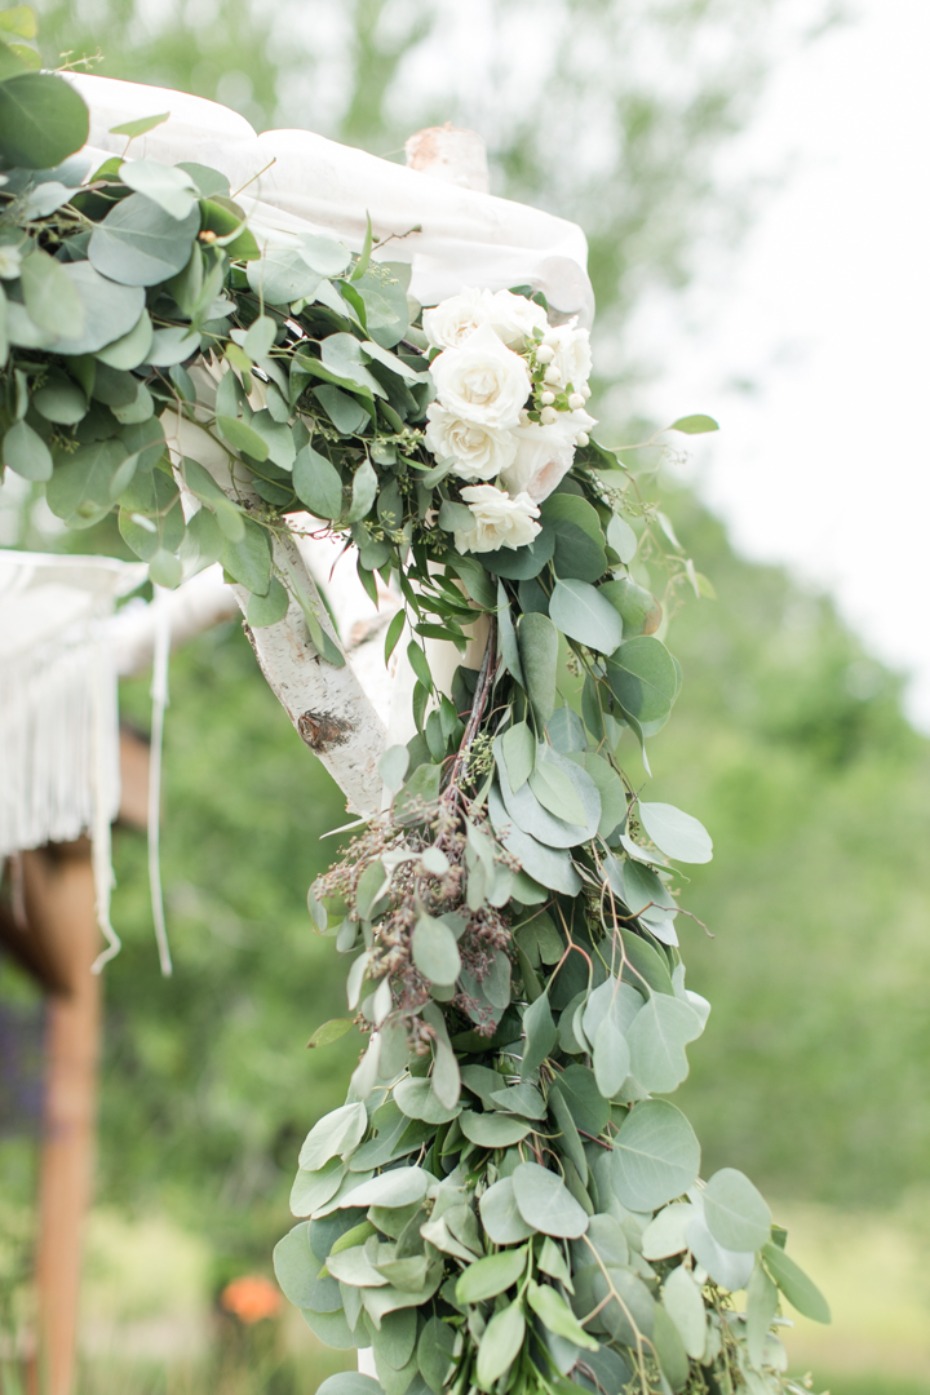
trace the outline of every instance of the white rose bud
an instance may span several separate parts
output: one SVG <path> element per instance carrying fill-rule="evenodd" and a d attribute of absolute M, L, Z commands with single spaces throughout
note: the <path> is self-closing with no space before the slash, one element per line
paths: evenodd
<path fill-rule="evenodd" d="M 536 350 L 536 358 L 538 362 L 544 365 L 551 363 L 555 355 L 554 349 L 548 343 L 542 342 Z"/>
<path fill-rule="evenodd" d="M 425 440 L 427 448 L 439 461 L 453 460 L 452 473 L 461 478 L 469 480 L 487 480 L 496 477 L 502 469 L 511 464 L 516 456 L 517 444 L 515 434 L 461 419 L 436 401 L 428 407 Z"/>
<path fill-rule="evenodd" d="M 555 401 L 555 395 L 552 391 L 546 390 L 541 393 L 540 397 L 540 401 L 543 406 L 551 406 Z"/>
<path fill-rule="evenodd" d="M 574 392 L 569 395 L 568 402 L 569 407 L 573 410 L 583 409 L 586 398 L 579 392 Z"/>
<path fill-rule="evenodd" d="M 546 368 L 544 376 L 544 383 L 555 385 L 559 385 L 562 380 L 562 375 L 561 370 L 557 364 L 553 363 Z"/>
<path fill-rule="evenodd" d="M 553 406 L 545 406 L 540 413 L 540 420 L 545 425 L 550 425 L 554 423 L 558 420 L 558 413 Z"/>
<path fill-rule="evenodd" d="M 451 413 L 466 421 L 497 429 L 507 430 L 519 425 L 521 410 L 532 388 L 525 361 L 505 346 L 490 327 L 486 325 L 475 330 L 460 347 L 447 349 L 431 363 L 430 372 L 442 405 Z"/>
<path fill-rule="evenodd" d="M 539 509 L 527 493 L 519 493 L 513 498 L 493 485 L 481 484 L 464 488 L 461 492 L 474 518 L 474 526 L 467 530 L 454 530 L 455 548 L 460 552 L 491 552 L 503 547 L 515 550 L 528 544 L 540 533 L 542 527 L 535 521 L 539 516 Z"/>
<path fill-rule="evenodd" d="M 588 446 L 590 438 L 587 433 L 581 432 L 576 439 L 576 444 L 580 447 Z"/>
<path fill-rule="evenodd" d="M 444 349 L 458 346 L 466 341 L 478 327 L 492 323 L 494 299 L 490 291 L 469 288 L 457 295 L 448 298 L 423 313 L 423 328 L 429 342 L 432 346 Z"/>

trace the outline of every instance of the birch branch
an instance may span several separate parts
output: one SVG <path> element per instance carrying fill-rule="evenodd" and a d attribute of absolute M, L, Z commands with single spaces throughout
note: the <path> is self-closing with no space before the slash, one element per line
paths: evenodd
<path fill-rule="evenodd" d="M 304 604 L 311 608 L 319 624 L 347 660 L 338 668 L 322 658 L 312 644 L 301 607 L 292 594 L 286 616 L 278 623 L 254 629 L 246 623 L 244 628 L 264 676 L 304 743 L 321 759 L 346 796 L 348 809 L 365 815 L 379 808 L 382 783 L 377 767 L 385 746 L 385 724 L 358 677 L 335 629 L 312 572 L 294 537 L 276 532 L 273 541 L 274 569 L 285 578 L 297 578 Z M 176 457 L 188 456 L 198 461 L 229 496 L 245 507 L 260 507 L 260 501 L 249 490 L 242 476 L 236 474 L 235 459 L 195 421 L 176 415 L 172 422 L 166 413 L 165 419 L 170 449 Z M 197 375 L 198 388 L 207 402 L 216 385 L 207 373 Z M 244 586 L 232 585 L 231 591 L 245 613 L 250 594 Z"/>

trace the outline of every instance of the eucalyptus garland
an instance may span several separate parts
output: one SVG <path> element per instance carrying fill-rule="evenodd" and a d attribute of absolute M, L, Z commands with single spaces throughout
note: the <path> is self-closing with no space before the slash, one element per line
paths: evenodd
<path fill-rule="evenodd" d="M 404 603 L 385 633 L 388 656 L 408 625 L 416 734 L 381 760 L 390 808 L 358 826 L 344 857 L 310 889 L 311 918 L 347 960 L 347 1014 L 317 1029 L 317 1046 L 357 1027 L 365 1039 L 346 1103 L 309 1131 L 290 1200 L 298 1222 L 274 1252 L 279 1283 L 330 1346 L 372 1348 L 376 1377 L 345 1373 L 324 1383 L 329 1395 L 495 1392 L 796 1392 L 777 1333 L 782 1302 L 827 1321 L 825 1300 L 785 1251 L 785 1235 L 751 1181 L 728 1167 L 701 1181 L 698 1138 L 669 1098 L 688 1071 L 686 1048 L 703 1032 L 709 1004 L 688 989 L 676 934 L 675 864 L 707 862 L 712 844 L 698 820 L 666 803 L 647 801 L 623 768 L 667 722 L 682 681 L 642 566 L 658 517 L 619 458 L 590 441 L 588 336 L 574 325 L 551 325 L 540 296 L 473 289 L 422 314 L 407 300 L 408 267 L 386 260 L 372 238 L 359 256 L 320 235 L 269 243 L 251 228 L 221 173 L 191 162 L 172 166 L 132 158 L 131 141 L 159 119 L 123 127 L 128 152 L 94 169 L 76 150 L 87 134 L 59 77 L 32 74 L 34 130 L 61 135 L 37 155 L 5 147 L 0 202 L 0 423 L 4 467 L 43 488 L 50 508 L 70 527 L 89 527 L 115 510 L 125 543 L 167 587 L 214 559 L 251 594 L 249 624 L 275 624 L 295 589 L 321 660 L 343 662 L 294 576 L 277 572 L 271 540 L 300 512 L 354 545 L 365 588 L 398 587 Z M 174 445 L 186 420 L 233 462 L 239 488 L 223 489 L 202 462 Z M 434 640 L 466 646 L 480 635 L 480 655 L 443 691 L 431 668 Z M 676 422 L 685 433 L 713 428 L 707 417 Z M 689 565 L 674 546 L 671 565 L 683 576 Z"/>

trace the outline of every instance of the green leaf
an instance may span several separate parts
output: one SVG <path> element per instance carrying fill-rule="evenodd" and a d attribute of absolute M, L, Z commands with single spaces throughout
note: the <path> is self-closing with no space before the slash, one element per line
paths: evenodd
<path fill-rule="evenodd" d="M 79 335 L 67 338 L 60 336 L 44 346 L 67 355 L 80 355 L 94 353 L 122 338 L 137 326 L 145 307 L 145 291 L 140 287 L 118 285 L 99 274 L 88 261 L 63 264 L 62 271 L 81 301 L 83 312 L 83 327 Z"/>
<path fill-rule="evenodd" d="M 87 411 L 87 399 L 82 389 L 64 373 L 53 369 L 49 371 L 43 386 L 34 393 L 32 400 L 34 407 L 46 420 L 59 424 L 76 424 L 82 420 Z"/>
<path fill-rule="evenodd" d="M 523 1309 L 519 1302 L 516 1301 L 492 1317 L 479 1342 L 474 1378 L 478 1388 L 489 1392 L 495 1384 L 509 1369 L 520 1352 L 525 1338 L 526 1324 Z"/>
<path fill-rule="evenodd" d="M 499 1109 L 533 1120 L 545 1119 L 546 1113 L 546 1104 L 541 1093 L 535 1086 L 525 1083 L 512 1085 L 490 1092 L 489 1101 Z"/>
<path fill-rule="evenodd" d="M 300 1150 L 299 1166 L 306 1171 L 317 1171 L 332 1158 L 349 1155 L 364 1136 L 367 1126 L 367 1114 L 364 1104 L 357 1102 L 344 1105 L 324 1116 L 309 1132 Z"/>
<path fill-rule="evenodd" d="M 666 1093 L 675 1089 L 688 1075 L 688 1064 L 685 1049 L 686 1045 L 700 1036 L 703 1024 L 697 1012 L 686 1000 L 654 993 L 634 1018 L 628 1032 L 631 1072 L 645 1091 L 652 1093 Z"/>
<path fill-rule="evenodd" d="M 351 253 L 337 239 L 317 234 L 305 234 L 297 245 L 300 255 L 307 264 L 322 277 L 327 278 L 341 274 L 351 263 Z"/>
<path fill-rule="evenodd" d="M 517 628 L 519 651 L 528 697 L 538 721 L 544 725 L 555 711 L 558 654 L 558 633 L 553 623 L 547 616 L 537 613 L 528 613 L 521 616 Z"/>
<path fill-rule="evenodd" d="M 586 1350 L 597 1351 L 601 1344 L 585 1330 L 561 1295 L 553 1287 L 530 1281 L 527 1296 L 529 1305 L 541 1320 L 546 1330 Z"/>
<path fill-rule="evenodd" d="M 688 1270 L 681 1265 L 673 1269 L 663 1284 L 662 1295 L 663 1306 L 674 1324 L 687 1354 L 695 1360 L 702 1360 L 706 1345 L 707 1317 L 701 1292 Z"/>
<path fill-rule="evenodd" d="M 622 619 L 613 605 L 592 584 L 573 578 L 557 580 L 550 599 L 549 614 L 556 626 L 568 637 L 605 655 L 612 655 L 623 639 Z"/>
<path fill-rule="evenodd" d="M 750 1358 L 758 1367 L 763 1364 L 769 1331 L 778 1309 L 778 1289 L 759 1261 L 757 1260 L 746 1291 L 746 1342 Z"/>
<path fill-rule="evenodd" d="M 9 165 L 31 169 L 52 169 L 85 144 L 89 131 L 89 115 L 86 105 L 75 89 L 61 77 L 46 73 L 23 73 L 0 83 L 0 157 Z"/>
<path fill-rule="evenodd" d="M 518 1210 L 526 1223 L 542 1233 L 561 1238 L 577 1239 L 586 1231 L 589 1218 L 558 1175 L 533 1162 L 520 1163 L 515 1169 L 511 1178 Z"/>
<path fill-rule="evenodd" d="M 557 1031 L 547 996 L 545 992 L 524 1010 L 522 1026 L 525 1042 L 521 1070 L 521 1074 L 525 1078 L 533 1074 L 552 1051 L 557 1041 Z"/>
<path fill-rule="evenodd" d="M 111 134 L 124 135 L 131 139 L 144 135 L 155 129 L 169 119 L 171 112 L 166 112 L 155 115 L 140 118 L 108 128 Z"/>
<path fill-rule="evenodd" d="M 409 764 L 409 753 L 405 745 L 396 745 L 388 748 L 381 757 L 379 761 L 379 772 L 386 787 L 392 794 L 397 792 L 401 786 Z"/>
<path fill-rule="evenodd" d="M 542 531 L 530 544 L 514 549 L 503 547 L 497 551 L 479 554 L 481 565 L 493 575 L 515 580 L 528 580 L 539 575 L 553 556 L 555 545 L 555 532 Z M 457 559 L 455 566 L 460 567 Z"/>
<path fill-rule="evenodd" d="M 357 522 L 368 515 L 377 495 L 379 482 L 377 474 L 370 461 L 366 458 L 356 470 L 352 478 L 350 506 L 345 520 L 350 523 Z"/>
<path fill-rule="evenodd" d="M 308 265 L 296 247 L 277 247 L 271 249 L 259 259 L 248 261 L 247 276 L 250 287 L 264 301 L 273 305 L 286 307 L 296 300 L 313 297 L 320 285 L 322 276 Z"/>
<path fill-rule="evenodd" d="M 623 563 L 628 564 L 632 561 L 636 553 L 638 545 L 637 535 L 627 522 L 620 515 L 615 513 L 608 524 L 606 535 L 608 543 Z"/>
<path fill-rule="evenodd" d="M 557 575 L 562 578 L 576 578 L 588 582 L 597 581 L 607 569 L 607 560 L 601 523 L 596 511 L 591 504 L 576 495 L 560 492 L 549 496 L 542 506 L 542 521 L 545 535 L 552 535 L 554 543 L 554 565 Z"/>
<path fill-rule="evenodd" d="M 640 636 L 624 642 L 607 664 L 607 682 L 624 712 L 641 724 L 667 717 L 677 696 L 679 683 L 678 672 L 673 659 L 661 641 L 651 636 Z"/>
<path fill-rule="evenodd" d="M 61 263 L 39 247 L 23 259 L 20 274 L 25 306 L 33 323 L 58 338 L 69 340 L 77 340 L 84 331 L 84 308 L 79 295 Z"/>
<path fill-rule="evenodd" d="M 696 1180 L 700 1163 L 700 1147 L 690 1123 L 678 1109 L 667 1101 L 647 1099 L 634 1105 L 623 1121 L 614 1140 L 612 1163 L 612 1175 L 618 1199 L 631 1210 L 649 1212 L 684 1193 Z"/>
<path fill-rule="evenodd" d="M 434 1395 L 441 1395 L 451 1371 L 456 1337 L 453 1327 L 448 1323 L 436 1317 L 430 1317 L 423 1326 L 417 1344 L 417 1363 L 424 1381 Z"/>
<path fill-rule="evenodd" d="M 137 322 L 128 332 L 99 350 L 97 356 L 99 361 L 118 370 L 131 370 L 148 361 L 153 341 L 153 326 L 147 312 L 143 311 Z"/>
<path fill-rule="evenodd" d="M 178 163 L 178 168 L 185 170 L 194 181 L 202 198 L 209 199 L 216 196 L 228 197 L 230 190 L 229 179 L 220 172 L 210 167 L 194 162 L 184 161 Z"/>
<path fill-rule="evenodd" d="M 198 191 L 190 175 L 180 168 L 146 160 L 125 160 L 121 168 L 120 176 L 124 184 L 138 193 L 144 195 L 174 220 L 182 221 L 189 218 L 198 201 Z"/>
<path fill-rule="evenodd" d="M 600 1093 L 592 1070 L 583 1065 L 573 1063 L 564 1069 L 559 1080 L 559 1086 L 578 1129 L 595 1137 L 600 1136 L 606 1128 L 610 1115 L 609 1103 Z"/>
<path fill-rule="evenodd" d="M 431 1083 L 438 1100 L 448 1108 L 453 1108 L 458 1102 L 461 1090 L 461 1081 L 458 1061 L 451 1045 L 442 1012 L 436 1003 L 429 1002 L 421 1009 L 424 1022 L 432 1029 L 433 1036 L 432 1043 L 433 1063 Z"/>
<path fill-rule="evenodd" d="M 302 1221 L 275 1245 L 273 1256 L 274 1273 L 280 1286 L 289 1301 L 300 1307 L 309 1307 L 319 1263 L 312 1251 L 309 1240 L 309 1226 L 306 1221 Z"/>
<path fill-rule="evenodd" d="M 658 628 L 662 618 L 662 608 L 650 592 L 627 577 L 606 582 L 599 588 L 600 594 L 612 604 L 622 618 L 624 633 L 629 639 L 641 634 L 651 634 Z"/>
<path fill-rule="evenodd" d="M 762 1249 L 762 1261 L 768 1273 L 786 1298 L 800 1313 L 814 1321 L 827 1324 L 832 1320 L 829 1305 L 818 1288 L 795 1262 L 778 1246 L 772 1242 L 767 1242 Z"/>
<path fill-rule="evenodd" d="M 511 789 L 506 770 L 498 765 L 498 782 L 506 809 L 520 829 L 542 843 L 554 848 L 570 848 L 587 841 L 597 832 L 601 810 L 600 796 L 595 784 L 579 765 L 560 755 L 550 747 L 542 745 L 537 748 L 536 767 L 527 784 L 516 792 Z M 559 795 L 564 796 L 561 808 L 563 817 L 552 812 L 552 804 L 558 805 Z M 543 791 L 549 808 L 543 804 L 537 791 Z M 550 778 L 549 784 L 543 784 L 544 767 Z"/>
<path fill-rule="evenodd" d="M 360 342 L 354 335 L 344 332 L 329 335 L 321 341 L 321 361 L 326 368 L 346 385 L 374 396 L 386 397 L 385 390 L 362 361 L 362 351 Z"/>
<path fill-rule="evenodd" d="M 425 1197 L 430 1180 L 427 1173 L 421 1168 L 413 1166 L 400 1166 L 378 1175 L 349 1190 L 339 1201 L 340 1208 L 377 1206 L 387 1209 L 398 1209 L 420 1201 Z"/>
<path fill-rule="evenodd" d="M 536 754 L 536 742 L 532 731 L 526 722 L 520 722 L 508 728 L 501 738 L 501 752 L 506 766 L 508 779 L 512 789 L 517 792 L 526 782 L 533 770 Z"/>
<path fill-rule="evenodd" d="M 149 561 L 149 578 L 153 584 L 167 588 L 174 588 L 180 584 L 183 576 L 183 566 L 180 559 L 174 553 L 164 549 L 158 549 Z"/>
<path fill-rule="evenodd" d="M 271 542 L 268 532 L 251 518 L 243 518 L 244 532 L 242 538 L 236 541 L 226 537 L 221 560 L 224 568 L 236 581 L 255 594 L 263 596 L 268 593 L 272 577 L 272 553 Z"/>
<path fill-rule="evenodd" d="M 300 499 L 313 514 L 326 519 L 337 519 L 341 517 L 343 504 L 343 483 L 338 469 L 325 457 L 307 443 L 297 454 L 293 468 L 293 482 L 295 491 Z"/>
<path fill-rule="evenodd" d="M 182 472 L 186 483 L 191 492 L 217 516 L 218 524 L 224 536 L 235 542 L 243 538 L 245 531 L 245 517 L 240 509 L 224 492 L 205 468 L 190 457 L 184 457 L 182 464 Z"/>
<path fill-rule="evenodd" d="M 429 1078 L 405 1077 L 394 1088 L 394 1099 L 398 1107 L 406 1117 L 433 1125 L 448 1123 L 458 1115 L 460 1111 L 456 1105 L 446 1106 L 438 1100 Z"/>
<path fill-rule="evenodd" d="M 498 1181 L 480 1195 L 479 1210 L 482 1223 L 487 1234 L 495 1245 L 507 1245 L 519 1243 L 536 1235 L 536 1227 L 526 1223 L 517 1207 L 511 1178 L 507 1177 Z"/>
<path fill-rule="evenodd" d="M 530 788 L 544 808 L 565 822 L 580 826 L 589 826 L 593 821 L 595 830 L 600 816 L 600 800 L 596 788 L 591 781 L 590 806 L 579 790 L 579 782 L 574 773 L 577 767 L 571 767 L 571 774 L 554 757 L 549 747 L 541 745 L 535 765 L 529 777 Z M 595 807 L 597 816 L 592 816 Z"/>
<path fill-rule="evenodd" d="M 313 394 L 318 400 L 338 432 L 343 436 L 354 436 L 363 432 L 370 421 L 369 413 L 358 399 L 330 384 L 313 389 Z"/>
<path fill-rule="evenodd" d="M 218 415 L 216 421 L 219 432 L 224 439 L 234 450 L 248 455 L 261 464 L 268 459 L 269 449 L 264 437 L 242 418 L 223 415 Z"/>
<path fill-rule="evenodd" d="M 413 960 L 416 967 L 432 985 L 449 986 L 454 985 L 461 971 L 461 959 L 455 937 L 450 927 L 445 922 L 424 913 L 420 915 L 413 932 L 411 943 Z"/>
<path fill-rule="evenodd" d="M 698 820 L 669 804 L 640 802 L 637 807 L 640 820 L 646 832 L 654 844 L 670 858 L 691 864 L 698 864 L 710 862 L 713 852 L 712 840 L 703 826 Z"/>
<path fill-rule="evenodd" d="M 119 492 L 122 479 L 122 467 L 130 456 L 121 441 L 105 440 L 91 443 L 57 463 L 47 485 L 46 498 L 51 511 L 73 526 L 80 528 L 92 526 L 109 513 Z"/>
<path fill-rule="evenodd" d="M 719 425 L 716 420 L 707 415 L 699 414 L 694 414 L 677 419 L 666 429 L 677 431 L 686 434 L 700 434 L 712 432 L 719 430 Z"/>
<path fill-rule="evenodd" d="M 355 1371 L 349 1371 L 338 1373 L 327 1378 L 318 1386 L 316 1395 L 384 1395 L 380 1383 L 373 1378 Z"/>
<path fill-rule="evenodd" d="M 95 226 L 88 245 L 88 258 L 95 269 L 112 280 L 128 286 L 154 286 L 184 269 L 190 257 L 192 243 L 200 227 L 200 212 L 195 204 L 183 218 L 175 218 L 142 194 L 134 193 L 114 206 L 103 221 Z"/>
<path fill-rule="evenodd" d="M 743 1252 L 758 1250 L 770 1240 L 772 1221 L 771 1211 L 762 1196 L 747 1177 L 736 1169 L 726 1168 L 718 1171 L 710 1178 L 703 1193 L 705 1217 L 709 1230 L 718 1243 L 729 1249 Z"/>
<path fill-rule="evenodd" d="M 308 1216 L 329 1203 L 338 1191 L 347 1173 L 346 1164 L 335 1156 L 318 1171 L 299 1170 L 291 1189 L 289 1205 L 293 1214 L 299 1216 Z"/>
<path fill-rule="evenodd" d="M 523 1140 L 530 1131 L 531 1126 L 526 1120 L 499 1113 L 478 1113 L 470 1111 L 464 1111 L 459 1117 L 459 1123 L 463 1133 L 468 1140 L 483 1148 L 498 1149 L 509 1147 Z"/>
<path fill-rule="evenodd" d="M 283 620 L 287 614 L 289 603 L 288 593 L 277 577 L 272 577 L 267 593 L 263 595 L 250 594 L 247 602 L 246 613 L 247 622 L 253 629 L 270 626 Z"/>
<path fill-rule="evenodd" d="M 3 464 L 27 480 L 36 481 L 47 481 L 52 478 L 53 470 L 52 456 L 45 442 L 25 420 L 18 420 L 8 429 L 3 439 L 2 452 Z"/>
<path fill-rule="evenodd" d="M 243 346 L 249 357 L 254 360 L 259 360 L 267 356 L 274 344 L 277 333 L 277 323 L 273 317 L 266 315 L 260 315 L 250 326 L 244 337 Z"/>
<path fill-rule="evenodd" d="M 631 1051 L 618 1018 L 618 1011 L 608 1010 L 595 1031 L 593 1043 L 593 1067 L 598 1089 L 605 1098 L 611 1099 L 619 1093 L 631 1069 Z"/>
<path fill-rule="evenodd" d="M 355 1025 L 351 1018 L 335 1018 L 324 1023 L 314 1031 L 307 1043 L 307 1049 L 313 1049 L 329 1045 L 342 1038 Z"/>
<path fill-rule="evenodd" d="M 526 1266 L 527 1247 L 523 1245 L 516 1249 L 498 1252 L 474 1262 L 461 1273 L 456 1284 L 456 1301 L 461 1305 L 477 1304 L 504 1292 L 515 1284 L 523 1273 Z"/>

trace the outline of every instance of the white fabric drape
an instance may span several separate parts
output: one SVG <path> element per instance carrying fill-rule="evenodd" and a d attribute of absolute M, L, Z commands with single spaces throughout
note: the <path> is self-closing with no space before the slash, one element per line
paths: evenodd
<path fill-rule="evenodd" d="M 593 314 L 593 294 L 586 270 L 587 242 L 579 226 L 533 208 L 448 183 L 307 131 L 279 130 L 257 134 L 243 117 L 215 103 L 177 91 L 84 74 L 66 74 L 91 108 L 90 147 L 105 154 L 124 153 L 127 137 L 111 135 L 112 126 L 169 111 L 169 119 L 149 133 L 132 141 L 128 155 L 171 163 L 193 160 L 218 169 L 229 178 L 233 191 L 247 185 L 237 197 L 257 235 L 274 242 L 291 235 L 310 232 L 334 235 L 356 251 L 363 243 L 368 215 L 379 239 L 392 238 L 383 253 L 386 259 L 412 263 L 411 293 L 421 304 L 431 305 L 469 285 L 499 289 L 527 283 L 544 292 L 559 315 L 578 315 L 581 323 L 589 324 Z"/>

